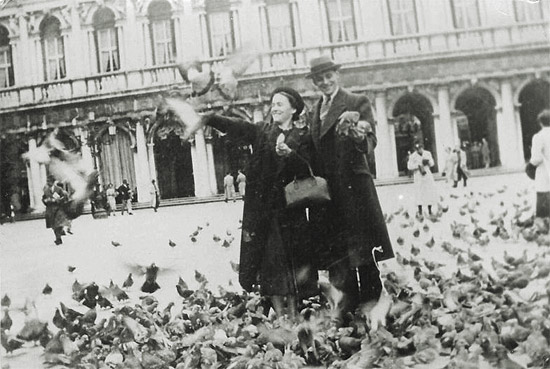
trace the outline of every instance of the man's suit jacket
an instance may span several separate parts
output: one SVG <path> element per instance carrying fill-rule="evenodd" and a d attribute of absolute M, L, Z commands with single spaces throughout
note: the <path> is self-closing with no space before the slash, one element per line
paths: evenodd
<path fill-rule="evenodd" d="M 333 163 L 329 168 L 325 168 L 327 172 L 334 172 L 335 167 L 345 165 L 347 166 L 353 162 L 354 172 L 375 174 L 374 149 L 377 143 L 374 121 L 370 102 L 366 96 L 352 93 L 340 88 L 333 100 L 329 110 L 323 121 L 320 120 L 320 113 L 322 101 L 321 98 L 315 106 L 311 123 L 311 131 L 312 137 L 315 147 L 321 155 L 320 160 L 326 164 Z M 322 144 L 322 141 L 326 141 L 327 135 L 338 123 L 339 118 L 342 113 L 347 111 L 355 111 L 360 113 L 360 120 L 369 122 L 372 131 L 367 134 L 367 138 L 363 143 L 359 144 L 352 143 L 350 147 L 351 140 L 337 140 L 340 147 L 332 149 L 332 144 Z M 340 156 L 338 162 L 334 162 L 336 155 L 334 151 L 338 151 Z M 365 163 L 363 154 L 366 154 L 367 162 Z M 323 146 L 323 150 L 319 150 L 319 146 Z M 321 172 L 326 172 L 321 167 Z M 327 150 L 330 146 L 331 150 Z"/>

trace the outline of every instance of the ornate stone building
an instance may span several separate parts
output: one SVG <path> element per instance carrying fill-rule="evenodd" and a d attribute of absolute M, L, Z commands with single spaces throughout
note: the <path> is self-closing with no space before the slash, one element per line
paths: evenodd
<path fill-rule="evenodd" d="M 421 140 L 434 155 L 440 169 L 445 162 L 445 148 L 467 141 L 474 166 L 481 166 L 475 149 L 484 138 L 490 147 L 491 167 L 520 168 L 528 156 L 531 137 L 537 130 L 534 117 L 550 103 L 549 25 L 550 2 L 526 0 L 192 0 L 3 0 L 0 6 L 0 188 L 2 213 L 15 196 L 24 209 L 42 209 L 41 197 L 47 166 L 20 158 L 23 153 L 35 149 L 49 132 L 57 128 L 89 164 L 99 170 L 102 184 L 120 184 L 124 177 L 137 189 L 139 201 L 148 201 L 150 179 L 157 179 L 163 198 L 212 195 L 219 192 L 223 174 L 243 166 L 249 151 L 214 131 L 200 131 L 191 142 L 181 141 L 182 127 L 168 114 L 157 114 L 163 96 L 189 90 L 174 67 L 177 61 L 198 60 L 215 72 L 233 50 L 253 44 L 261 54 L 239 82 L 239 97 L 230 102 L 211 92 L 203 101 L 204 109 L 222 109 L 257 120 L 265 118 L 270 90 L 285 83 L 302 92 L 311 106 L 317 92 L 304 76 L 311 58 L 326 53 L 342 64 L 342 81 L 346 88 L 369 95 L 375 111 L 379 143 L 376 150 L 378 178 L 394 178 L 404 173 L 407 153 L 415 140 Z"/>

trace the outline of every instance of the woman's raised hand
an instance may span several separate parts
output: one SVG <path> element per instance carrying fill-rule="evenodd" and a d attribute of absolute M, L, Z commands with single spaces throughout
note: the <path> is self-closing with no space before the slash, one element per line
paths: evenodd
<path fill-rule="evenodd" d="M 182 122 L 186 127 L 183 138 L 187 139 L 203 126 L 202 120 L 198 113 L 197 113 L 192 105 L 185 101 L 179 99 L 171 98 L 165 98 L 166 103 Z"/>

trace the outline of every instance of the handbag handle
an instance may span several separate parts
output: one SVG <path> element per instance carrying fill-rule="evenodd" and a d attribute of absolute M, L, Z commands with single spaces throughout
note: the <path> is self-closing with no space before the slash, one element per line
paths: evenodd
<path fill-rule="evenodd" d="M 300 155 L 295 151 L 293 151 L 295 156 L 297 157 L 303 161 L 307 166 L 311 177 L 315 177 L 315 176 L 312 169 L 310 164 L 305 158 Z"/>

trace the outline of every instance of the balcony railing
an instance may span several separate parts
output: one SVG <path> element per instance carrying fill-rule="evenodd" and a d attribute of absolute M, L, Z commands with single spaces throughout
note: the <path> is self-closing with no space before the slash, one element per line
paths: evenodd
<path fill-rule="evenodd" d="M 441 54 L 450 55 L 471 52 L 489 52 L 512 46 L 535 44 L 548 45 L 550 40 L 547 21 L 535 23 L 521 23 L 496 27 L 485 27 L 436 33 L 386 37 L 382 39 L 357 41 L 304 48 L 293 48 L 263 52 L 248 70 L 246 77 L 251 78 L 281 74 L 306 72 L 308 60 L 323 53 L 329 53 L 336 61 L 345 65 L 358 65 L 380 60 L 396 60 L 404 58 L 419 57 Z M 184 82 L 173 64 L 162 66 L 90 76 L 81 79 L 63 80 L 28 86 L 0 89 L 0 109 L 12 109 L 26 105 L 38 105 L 76 99 L 88 99 L 96 97 L 105 97 L 130 91 L 145 91 L 152 88 L 160 88 Z M 216 72 L 224 62 L 224 58 L 215 58 L 202 61 Z"/>

